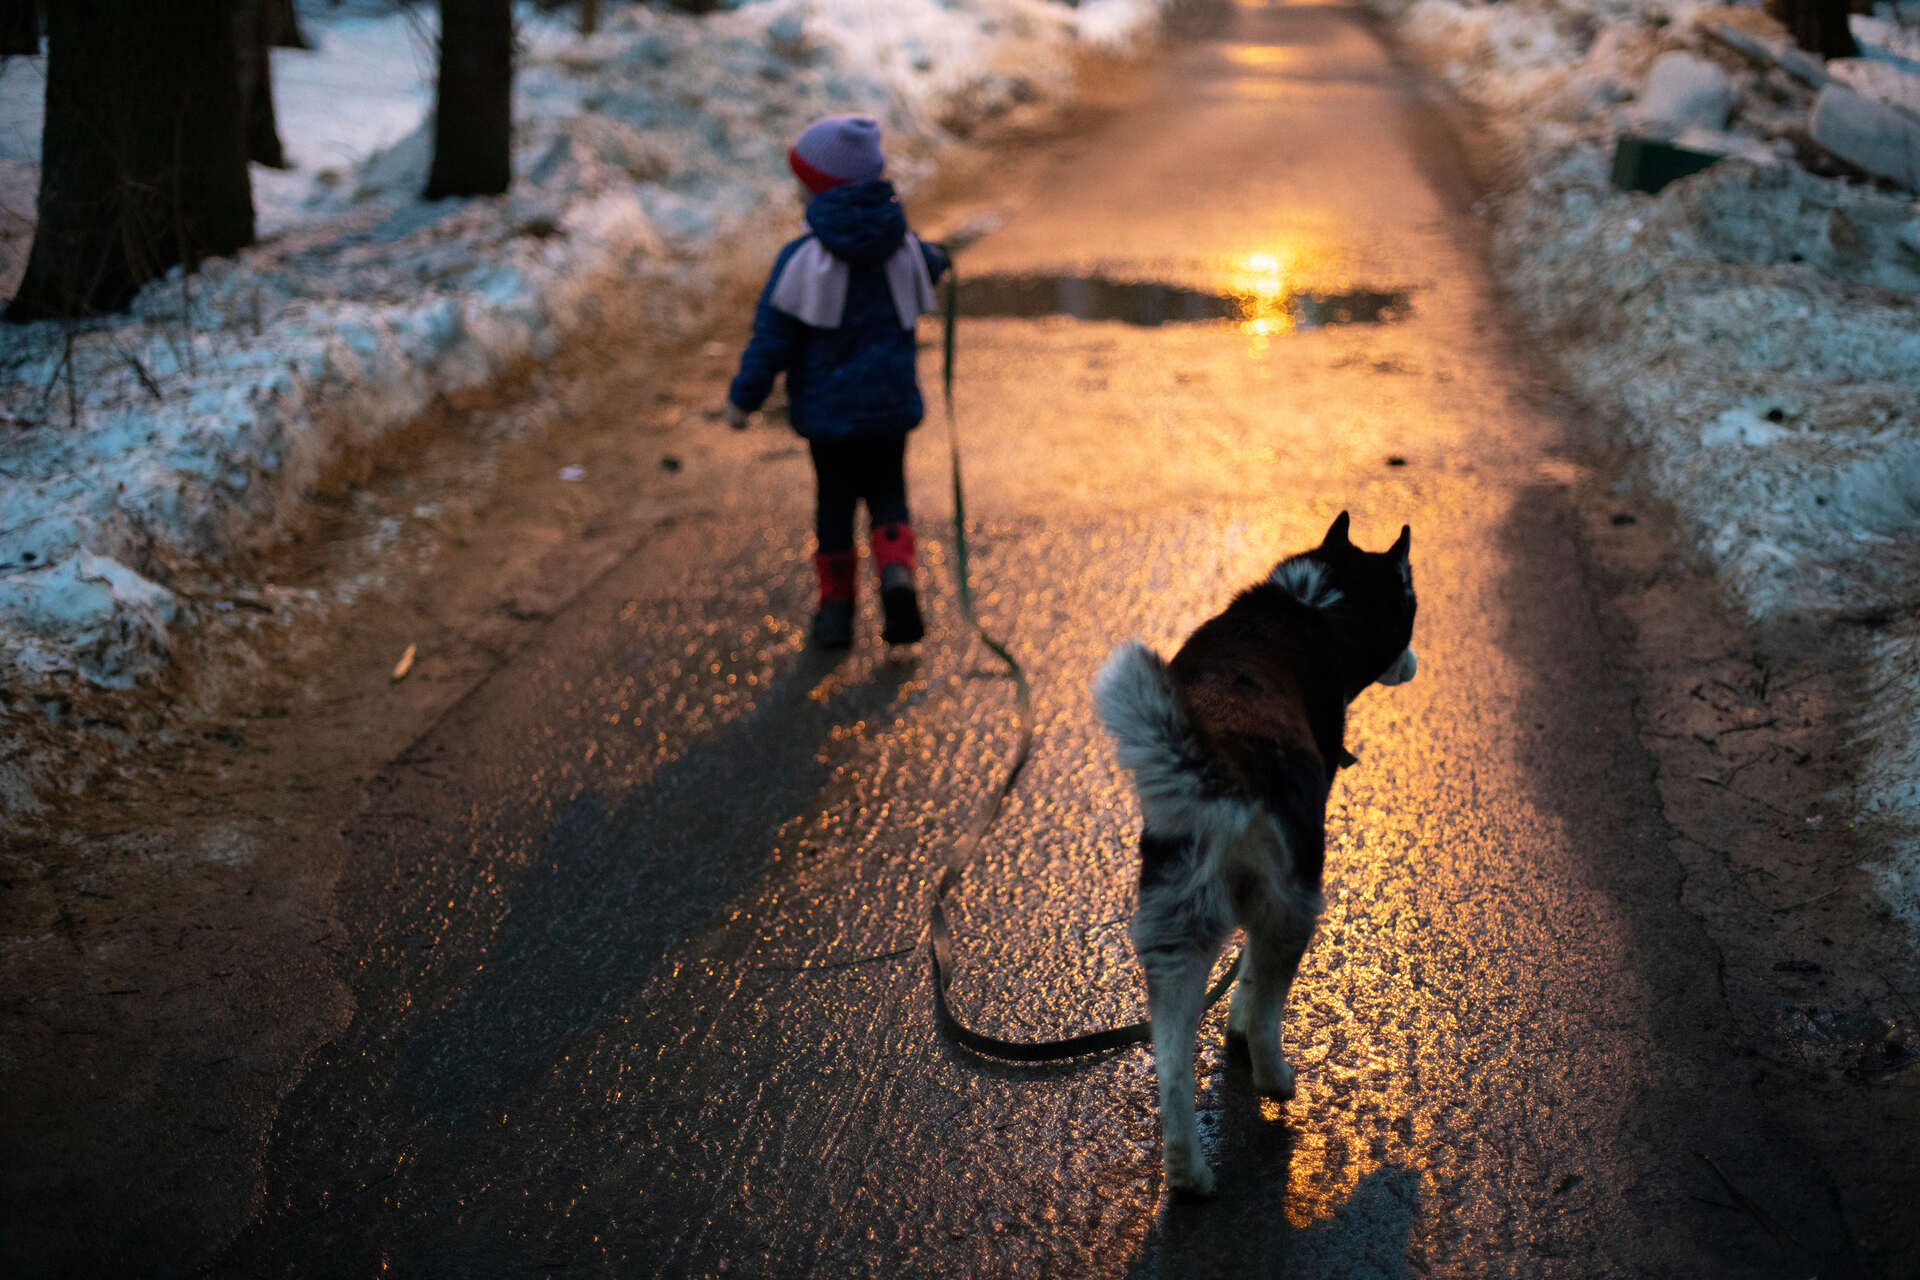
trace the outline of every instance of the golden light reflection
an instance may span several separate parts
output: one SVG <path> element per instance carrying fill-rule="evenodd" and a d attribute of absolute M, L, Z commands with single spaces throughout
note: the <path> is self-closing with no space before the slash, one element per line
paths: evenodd
<path fill-rule="evenodd" d="M 1284 1210 L 1289 1225 L 1298 1230 L 1336 1217 L 1364 1178 L 1381 1163 L 1347 1134 L 1328 1135 L 1306 1132 L 1299 1135 L 1289 1173 L 1289 1190 Z"/>
<path fill-rule="evenodd" d="M 1225 54 L 1228 60 L 1239 66 L 1269 70 L 1287 67 L 1301 60 L 1302 50 L 1296 45 L 1248 44 L 1235 44 L 1226 47 Z"/>
<path fill-rule="evenodd" d="M 1277 251 L 1254 252 L 1228 262 L 1221 288 L 1233 301 L 1238 312 L 1237 321 L 1240 330 L 1252 340 L 1253 354 L 1260 355 L 1269 339 L 1287 334 L 1297 326 L 1293 299 L 1295 289 L 1291 282 L 1296 275 L 1297 252 L 1284 248 Z"/>

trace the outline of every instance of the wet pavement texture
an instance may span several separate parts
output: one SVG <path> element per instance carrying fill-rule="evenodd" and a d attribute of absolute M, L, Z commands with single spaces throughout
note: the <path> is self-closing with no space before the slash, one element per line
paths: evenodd
<path fill-rule="evenodd" d="M 1038 733 L 1034 762 L 949 907 L 959 939 L 958 1008 L 988 1032 L 1060 1035 L 1137 1017 L 1144 1001 L 1125 936 L 1137 809 L 1090 711 L 1088 682 L 1114 643 L 1137 633 L 1164 649 L 1346 509 L 1371 548 L 1412 524 L 1421 675 L 1358 700 L 1330 815 L 1326 913 L 1289 1007 L 1286 1036 L 1301 1092 L 1286 1106 L 1257 1098 L 1211 1013 L 1199 1046 L 1202 1130 L 1223 1189 L 1210 1203 L 1162 1201 L 1151 1058 L 1139 1048 L 1065 1066 L 1018 1068 L 957 1054 L 934 1031 L 924 916 L 940 853 L 991 790 L 1015 731 L 1011 687 L 957 614 L 938 414 L 910 450 L 930 637 L 911 658 L 889 659 L 869 590 L 859 648 L 839 661 L 805 652 L 811 487 L 804 451 L 773 428 L 725 438 L 716 510 L 665 529 L 592 585 L 373 784 L 340 890 L 356 1016 L 282 1104 L 264 1156 L 261 1210 L 212 1275 L 1534 1276 L 1847 1274 L 1852 1265 L 1830 1175 L 1747 1091 L 1711 944 L 1684 909 L 1647 760 L 1594 617 L 1555 457 L 1561 427 L 1537 410 L 1488 292 L 1447 137 L 1353 9 L 1330 5 L 1207 5 L 1216 19 L 1171 55 L 1150 102 L 1063 163 L 1042 195 L 962 258 L 969 279 L 1120 279 L 1215 296 L 1403 298 L 1389 324 L 1288 325 L 1278 307 L 1187 324 L 969 314 L 960 321 L 960 409 L 975 586 L 984 616 L 1033 676 Z"/>

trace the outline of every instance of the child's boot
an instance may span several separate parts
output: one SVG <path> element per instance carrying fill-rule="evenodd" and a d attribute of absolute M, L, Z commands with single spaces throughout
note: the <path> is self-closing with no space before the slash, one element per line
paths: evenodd
<path fill-rule="evenodd" d="M 883 640 L 890 644 L 907 644 L 922 640 L 925 630 L 915 587 L 915 540 L 911 528 L 904 522 L 876 526 L 872 531 L 871 545 L 876 572 L 879 578 L 884 619 Z"/>
<path fill-rule="evenodd" d="M 819 583 L 820 601 L 811 624 L 811 644 L 819 650 L 843 650 L 852 646 L 857 574 L 857 552 L 850 550 L 834 553 L 815 553 L 814 562 Z"/>

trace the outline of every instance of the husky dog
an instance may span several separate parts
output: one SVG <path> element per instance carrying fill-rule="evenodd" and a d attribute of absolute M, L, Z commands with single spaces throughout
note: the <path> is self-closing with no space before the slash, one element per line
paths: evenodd
<path fill-rule="evenodd" d="M 1409 556 L 1410 527 L 1386 553 L 1365 552 L 1350 543 L 1348 514 L 1342 511 L 1317 548 L 1290 557 L 1190 635 L 1169 663 L 1137 639 L 1118 648 L 1100 670 L 1093 691 L 1099 717 L 1116 740 L 1118 760 L 1132 773 L 1143 812 L 1139 901 L 1129 931 L 1148 986 L 1167 1186 L 1176 1193 L 1209 1194 L 1215 1179 L 1195 1136 L 1194 1051 L 1211 966 L 1236 923 L 1246 934 L 1243 965 L 1229 1006 L 1228 1031 L 1247 1040 L 1253 1081 L 1263 1095 L 1292 1098 L 1295 1077 L 1281 1050 L 1282 1009 L 1320 911 L 1325 809 L 1334 772 L 1350 761 L 1343 744 L 1347 705 L 1370 684 L 1402 684 L 1417 670 L 1411 639 L 1416 607 Z"/>

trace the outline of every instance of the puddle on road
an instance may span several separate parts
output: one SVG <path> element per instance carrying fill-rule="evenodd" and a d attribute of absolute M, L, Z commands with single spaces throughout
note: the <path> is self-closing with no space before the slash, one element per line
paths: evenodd
<path fill-rule="evenodd" d="M 960 283 L 960 310 L 963 317 L 1041 318 L 1058 315 L 1090 320 L 1112 320 L 1140 326 L 1192 323 L 1231 323 L 1251 334 L 1263 336 L 1334 325 L 1396 322 L 1410 315 L 1410 291 L 1355 290 L 1333 293 L 1288 290 L 1257 280 L 1252 287 L 1216 292 L 1154 281 L 1119 280 L 1095 274 L 1053 276 L 1006 274 L 965 278 Z"/>

